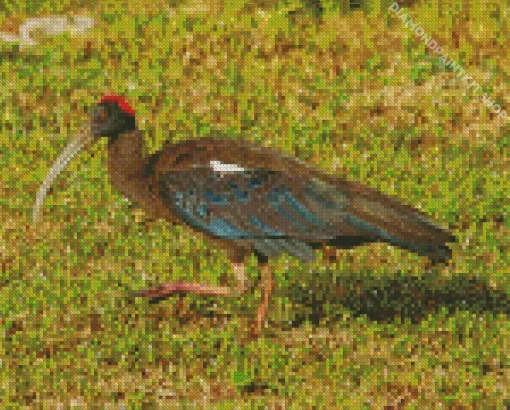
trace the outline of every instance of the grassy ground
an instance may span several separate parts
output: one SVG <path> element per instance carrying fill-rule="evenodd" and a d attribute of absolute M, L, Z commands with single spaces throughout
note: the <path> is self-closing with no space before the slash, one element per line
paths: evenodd
<path fill-rule="evenodd" d="M 345 2 L 323 1 L 321 8 L 304 1 L 249 0 L 164 2 L 159 0 L 83 2 L 44 1 L 4 1 L 5 15 L 0 10 L 0 31 L 15 31 L 29 17 L 52 14 L 87 15 L 97 20 L 96 28 L 83 36 L 37 36 L 39 47 L 21 50 L 13 44 L 0 43 L 0 330 L 0 406 L 39 408 L 95 407 L 198 408 L 434 408 L 503 408 L 510 403 L 510 277 L 508 200 L 510 196 L 508 123 L 494 116 L 380 1 L 367 3 L 360 10 L 348 11 Z M 237 301 L 195 297 L 168 300 L 155 305 L 128 297 L 129 291 L 165 281 L 194 280 L 216 283 L 229 278 L 230 265 L 223 252 L 181 227 L 170 227 L 163 221 L 151 222 L 109 187 L 104 141 L 80 156 L 60 178 L 45 207 L 41 226 L 36 230 L 29 224 L 35 194 L 53 159 L 86 120 L 87 110 L 104 94 L 114 92 L 127 96 L 137 111 L 148 153 L 158 149 L 164 141 L 204 136 L 217 129 L 233 138 L 250 139 L 285 150 L 323 169 L 361 181 L 419 207 L 458 236 L 452 263 L 428 270 L 422 258 L 378 244 L 349 251 L 330 252 L 311 266 L 287 257 L 272 262 L 278 278 L 267 329 L 259 340 L 249 341 L 244 332 L 261 295 L 255 290 Z M 494 2 L 415 2 L 408 12 L 507 110 L 510 57 L 504 42 L 508 38 L 510 6 Z M 258 273 L 253 259 L 248 270 L 254 284 Z"/>

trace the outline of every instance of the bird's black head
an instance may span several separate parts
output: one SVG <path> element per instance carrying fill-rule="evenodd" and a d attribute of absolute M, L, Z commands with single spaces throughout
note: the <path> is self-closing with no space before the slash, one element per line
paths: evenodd
<path fill-rule="evenodd" d="M 97 106 L 93 110 L 91 121 L 91 131 L 94 137 L 98 137 L 105 136 L 112 140 L 116 138 L 119 134 L 132 131 L 136 128 L 135 119 L 135 112 L 129 104 L 123 97 L 115 95 L 109 95 L 103 97 Z"/>
<path fill-rule="evenodd" d="M 104 136 L 108 138 L 110 143 L 116 140 L 119 134 L 127 133 L 136 130 L 135 117 L 135 112 L 123 97 L 113 95 L 109 95 L 102 98 L 97 106 L 93 110 L 90 123 L 71 141 L 56 159 L 46 177 L 40 187 L 37 195 L 33 213 L 33 222 L 37 222 L 43 203 L 48 191 L 57 177 L 66 167 L 69 163 L 79 152 L 92 144 L 100 137 Z"/>

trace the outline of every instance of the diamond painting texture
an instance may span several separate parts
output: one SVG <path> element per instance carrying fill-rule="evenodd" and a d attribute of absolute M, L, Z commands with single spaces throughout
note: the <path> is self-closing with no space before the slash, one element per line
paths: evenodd
<path fill-rule="evenodd" d="M 0 408 L 84 408 L 301 409 L 508 408 L 510 404 L 510 359 L 509 144 L 507 67 L 510 5 L 492 1 L 272 0 L 102 1 L 0 0 L 0 331 Z"/>

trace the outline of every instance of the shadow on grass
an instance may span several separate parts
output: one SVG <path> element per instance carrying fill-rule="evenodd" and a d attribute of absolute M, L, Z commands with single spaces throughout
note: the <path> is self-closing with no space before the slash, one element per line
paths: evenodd
<path fill-rule="evenodd" d="M 305 308 L 296 313 L 292 322 L 292 327 L 297 327 L 302 323 L 308 320 L 314 324 L 318 324 L 322 320 L 334 321 L 343 315 L 334 313 L 337 306 L 340 311 L 350 310 L 352 315 L 359 316 L 365 315 L 371 320 L 382 322 L 387 322 L 399 319 L 408 319 L 413 323 L 417 323 L 429 314 L 437 311 L 441 308 L 446 308 L 453 313 L 458 310 L 462 310 L 477 313 L 488 312 L 510 314 L 510 295 L 502 291 L 491 289 L 486 281 L 477 278 L 460 277 L 433 283 L 429 280 L 414 276 L 406 277 L 402 276 L 398 278 L 359 280 L 336 278 L 337 285 L 312 283 L 308 289 L 295 284 L 289 293 L 294 302 Z"/>
<path fill-rule="evenodd" d="M 448 280 L 433 280 L 425 276 L 402 276 L 396 273 L 393 278 L 371 279 L 356 279 L 352 277 L 321 278 L 313 279 L 304 285 L 295 282 L 288 288 L 274 290 L 278 295 L 288 297 L 293 303 L 291 317 L 280 324 L 282 330 L 296 328 L 306 321 L 318 326 L 323 321 L 332 322 L 342 320 L 347 308 L 354 317 L 365 316 L 371 320 L 379 322 L 389 322 L 399 320 L 408 320 L 412 323 L 418 323 L 428 315 L 446 307 L 451 313 L 461 310 L 480 314 L 486 312 L 510 314 L 510 295 L 503 291 L 491 289 L 486 281 L 478 278 L 463 276 Z M 216 314 L 206 307 L 208 298 L 204 297 L 201 310 L 204 317 L 212 317 Z M 158 303 L 171 297 L 150 299 L 150 303 Z M 235 307 L 226 317 L 237 315 Z M 192 317 L 200 314 L 196 310 Z M 247 313 L 244 307 L 241 314 Z M 211 298 L 211 305 L 216 298 Z"/>

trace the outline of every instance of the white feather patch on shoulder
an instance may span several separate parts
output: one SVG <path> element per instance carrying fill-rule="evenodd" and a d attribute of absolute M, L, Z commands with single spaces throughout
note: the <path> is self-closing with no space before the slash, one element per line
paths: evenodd
<path fill-rule="evenodd" d="M 211 160 L 209 163 L 214 172 L 223 173 L 229 173 L 242 172 L 246 171 L 246 169 L 236 164 L 231 164 L 220 162 L 222 161 Z"/>

